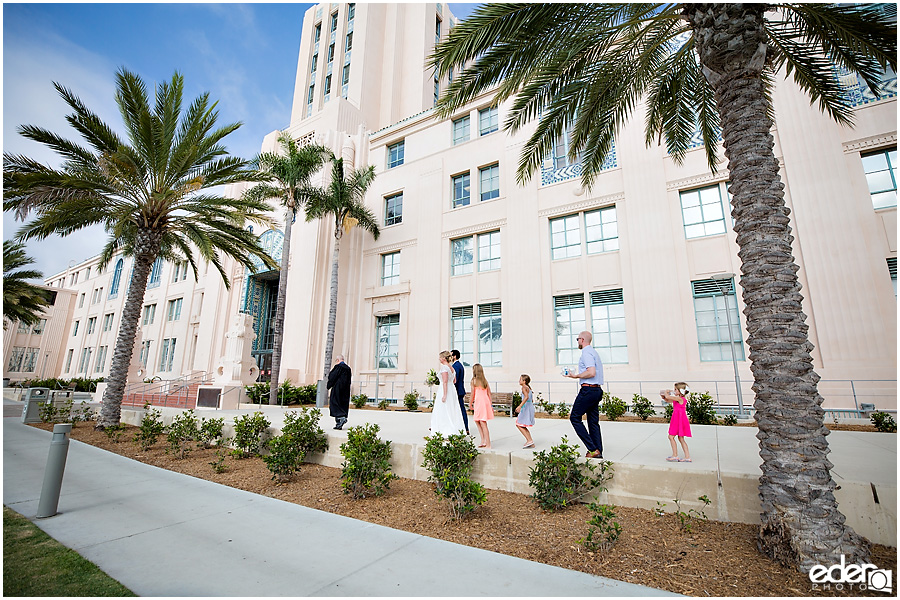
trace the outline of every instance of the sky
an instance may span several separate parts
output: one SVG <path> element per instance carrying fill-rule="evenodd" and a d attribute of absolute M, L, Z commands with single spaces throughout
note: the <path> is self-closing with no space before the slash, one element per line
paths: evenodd
<path fill-rule="evenodd" d="M 223 140 L 231 154 L 249 159 L 259 152 L 263 136 L 289 125 L 303 16 L 310 4 L 168 4 L 3 3 L 3 152 L 24 155 L 57 167 L 60 161 L 52 151 L 17 134 L 17 128 L 25 124 L 40 126 L 77 142 L 80 138 L 64 119 L 69 110 L 53 87 L 55 81 L 69 89 L 113 128 L 120 128 L 121 119 L 114 101 L 114 73 L 122 66 L 142 77 L 150 90 L 155 82 L 170 80 L 176 70 L 184 76 L 186 105 L 206 90 L 218 102 L 219 124 L 242 122 L 242 127 Z M 107 235 L 100 227 L 75 232 L 64 239 L 53 236 L 45 240 L 27 242 L 26 251 L 35 261 L 34 267 L 47 278 L 100 253 Z M 22 224 L 4 212 L 3 240 L 11 239 Z M 475 4 L 449 4 L 451 11 L 461 19 L 470 13 Z"/>

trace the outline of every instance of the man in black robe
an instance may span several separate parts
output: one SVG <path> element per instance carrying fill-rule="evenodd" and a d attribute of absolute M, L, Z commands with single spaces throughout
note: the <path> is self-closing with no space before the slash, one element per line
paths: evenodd
<path fill-rule="evenodd" d="M 342 355 L 337 355 L 335 364 L 329 374 L 327 384 L 327 388 L 331 390 L 329 404 L 329 409 L 330 415 L 336 419 L 335 430 L 341 430 L 348 419 L 352 372 L 350 367 L 345 363 Z"/>

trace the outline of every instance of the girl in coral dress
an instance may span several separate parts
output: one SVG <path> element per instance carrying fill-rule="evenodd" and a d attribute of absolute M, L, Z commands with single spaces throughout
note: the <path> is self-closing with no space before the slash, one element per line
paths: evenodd
<path fill-rule="evenodd" d="M 673 411 L 668 432 L 668 435 L 673 454 L 665 459 L 670 462 L 692 462 L 685 438 L 691 436 L 690 423 L 686 411 L 686 395 L 689 391 L 686 383 L 677 381 L 674 385 L 674 390 L 665 390 L 660 392 L 663 401 L 672 403 Z M 684 458 L 679 459 L 675 440 L 677 436 L 684 453 Z"/>
<path fill-rule="evenodd" d="M 470 408 L 474 413 L 474 418 L 481 437 L 481 444 L 477 447 L 491 449 L 491 444 L 487 421 L 493 419 L 493 412 L 490 387 L 484 375 L 483 369 L 480 364 L 474 364 L 473 368 L 472 391 L 470 403 Z"/>

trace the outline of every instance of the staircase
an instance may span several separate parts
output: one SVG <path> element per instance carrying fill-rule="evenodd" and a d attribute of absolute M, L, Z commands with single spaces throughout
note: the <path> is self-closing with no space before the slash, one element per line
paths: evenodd
<path fill-rule="evenodd" d="M 158 381 L 149 383 L 136 383 L 127 385 L 123 397 L 122 406 L 128 406 L 141 407 L 148 403 L 153 406 L 192 409 L 196 408 L 197 391 L 201 384 L 208 382 L 212 379 L 212 374 L 205 372 L 194 372 L 186 376 L 173 380 Z"/>

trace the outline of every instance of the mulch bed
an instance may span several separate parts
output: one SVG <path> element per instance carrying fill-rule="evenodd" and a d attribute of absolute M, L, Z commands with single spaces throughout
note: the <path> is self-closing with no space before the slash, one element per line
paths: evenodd
<path fill-rule="evenodd" d="M 470 518 L 457 522 L 448 520 L 449 510 L 439 502 L 430 483 L 402 478 L 391 483 L 390 489 L 384 496 L 355 500 L 341 492 L 340 469 L 307 463 L 290 483 L 276 485 L 262 460 L 225 458 L 227 471 L 217 475 L 210 464 L 218 459 L 215 449 L 193 450 L 182 460 L 164 452 L 164 438 L 147 453 L 131 441 L 136 428 L 129 425 L 117 444 L 88 424 L 79 424 L 70 435 L 75 439 L 148 464 L 293 503 L 410 532 L 574 570 L 694 596 L 885 596 L 880 591 L 814 590 L 807 576 L 764 557 L 757 550 L 755 525 L 693 519 L 690 531 L 682 531 L 672 505 L 664 507 L 669 513 L 658 517 L 652 511 L 616 506 L 616 519 L 623 529 L 619 540 L 607 551 L 589 552 L 578 541 L 586 535 L 591 514 L 586 505 L 576 505 L 558 512 L 543 511 L 526 495 L 488 489 L 487 503 L 477 509 Z M 873 544 L 871 561 L 880 568 L 897 572 L 896 548 Z M 51 424 L 35 424 L 37 428 L 52 430 Z"/>

